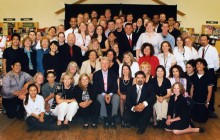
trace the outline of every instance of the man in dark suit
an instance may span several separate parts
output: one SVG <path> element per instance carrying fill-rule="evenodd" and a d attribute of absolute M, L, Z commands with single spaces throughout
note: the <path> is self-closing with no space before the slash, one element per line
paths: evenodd
<path fill-rule="evenodd" d="M 96 93 L 98 94 L 97 99 L 100 102 L 101 106 L 100 116 L 104 117 L 104 126 L 103 124 L 104 129 L 108 129 L 110 124 L 111 128 L 116 128 L 115 119 L 119 106 L 119 97 L 117 94 L 117 88 L 118 90 L 117 82 L 117 78 L 116 74 L 112 71 L 108 70 L 109 66 L 109 61 L 107 57 L 102 57 L 101 62 L 101 70 L 98 71 L 94 73 L 93 78 L 93 83 L 95 90 Z"/>
<path fill-rule="evenodd" d="M 133 125 L 137 125 L 138 129 L 137 132 L 138 134 L 142 134 L 144 133 L 153 111 L 153 106 L 156 100 L 156 96 L 154 92 L 152 92 L 152 88 L 150 85 L 150 84 L 145 83 L 145 80 L 146 76 L 143 71 L 139 71 L 135 73 L 136 83 L 136 84 L 131 87 L 130 90 L 128 90 L 126 101 L 126 105 L 127 109 L 125 113 L 125 120 L 126 124 L 130 123 L 130 122 L 135 124 Z"/>
<path fill-rule="evenodd" d="M 67 67 L 70 61 L 75 61 L 79 67 L 80 68 L 82 64 L 83 60 L 83 55 L 82 57 L 81 49 L 79 47 L 75 45 L 75 39 L 76 41 L 75 34 L 73 33 L 69 33 L 67 37 L 67 44 L 63 45 L 61 49 L 60 47 L 61 58 L 62 56 L 64 68 L 63 70 L 64 72 Z"/>
<path fill-rule="evenodd" d="M 134 50 L 136 45 L 136 43 L 138 39 L 138 35 L 135 33 L 133 33 L 133 27 L 131 23 L 127 23 L 125 26 L 125 34 L 122 34 L 122 35 L 118 37 L 119 49 L 119 56 L 122 57 L 123 57 L 123 54 L 128 51 L 132 53 L 134 57 L 135 55 L 136 57 L 136 51 Z"/>

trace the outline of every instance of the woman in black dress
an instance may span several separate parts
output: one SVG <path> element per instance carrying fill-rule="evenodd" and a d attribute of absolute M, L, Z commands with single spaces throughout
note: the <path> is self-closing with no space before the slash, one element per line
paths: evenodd
<path fill-rule="evenodd" d="M 208 109 L 210 100 L 212 93 L 212 89 L 214 84 L 212 80 L 211 81 L 211 77 L 207 71 L 207 63 L 204 59 L 198 58 L 195 63 L 196 65 L 196 72 L 191 78 L 191 90 L 190 95 L 194 102 L 195 103 L 193 108 L 192 111 L 192 119 L 199 122 L 204 123 L 208 120 Z"/>
<path fill-rule="evenodd" d="M 124 114 L 125 106 L 126 96 L 127 92 L 129 89 L 133 84 L 133 78 L 132 78 L 130 66 L 129 66 L 126 64 L 125 63 L 122 67 L 121 75 L 123 75 L 117 80 L 118 86 L 118 94 L 120 98 L 120 111 L 122 120 L 121 121 L 121 127 L 129 127 L 128 124 L 125 124 L 123 116 Z"/>
<path fill-rule="evenodd" d="M 96 28 L 93 36 L 92 39 L 95 38 L 97 38 L 100 44 L 100 48 L 103 49 L 107 48 L 105 46 L 105 42 L 107 39 L 104 33 L 105 30 L 104 29 L 101 25 L 98 25 Z"/>
<path fill-rule="evenodd" d="M 195 60 L 191 59 L 192 60 L 187 61 L 186 65 L 186 69 L 185 76 L 187 81 L 187 85 L 186 92 L 190 94 L 191 84 L 191 80 L 190 82 L 191 76 L 193 76 L 195 72 Z"/>
<path fill-rule="evenodd" d="M 93 85 L 90 82 L 89 76 L 85 73 L 81 75 L 79 79 L 78 85 L 76 85 L 74 89 L 74 93 L 76 97 L 76 99 L 79 105 L 79 112 L 80 116 L 82 116 L 84 124 L 83 127 L 84 129 L 88 129 L 89 125 L 89 118 L 91 118 L 92 129 L 93 128 L 97 128 L 98 118 L 100 110 L 101 105 L 100 104 L 96 99 L 97 99 L 97 94 L 95 93 Z"/>
<path fill-rule="evenodd" d="M 43 58 L 43 65 L 45 72 L 45 76 L 48 71 L 52 71 L 56 73 L 57 76 L 56 81 L 59 81 L 61 76 L 62 69 L 62 65 L 60 53 L 58 51 L 58 47 L 59 45 L 57 41 L 52 41 L 49 46 L 50 46 L 50 51 L 49 53 L 44 55 Z"/>
<path fill-rule="evenodd" d="M 110 63 L 109 70 L 110 70 L 114 71 L 117 76 L 119 75 L 118 71 L 119 73 L 119 65 L 117 61 L 116 60 L 116 54 L 114 50 L 113 49 L 109 49 L 106 53 L 107 54 L 107 58 L 108 58 Z"/>
<path fill-rule="evenodd" d="M 170 131 L 174 133 L 175 134 L 183 134 L 193 132 L 204 132 L 204 129 L 202 128 L 191 128 L 190 125 L 190 116 L 186 99 L 185 98 L 183 95 L 185 92 L 185 90 L 183 86 L 180 82 L 176 82 L 172 87 L 171 89 L 174 94 L 170 98 L 168 110 L 168 112 L 165 129 L 166 131 Z"/>

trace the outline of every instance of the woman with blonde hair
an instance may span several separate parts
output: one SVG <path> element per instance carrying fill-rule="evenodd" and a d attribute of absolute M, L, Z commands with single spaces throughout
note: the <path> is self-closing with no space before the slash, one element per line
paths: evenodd
<path fill-rule="evenodd" d="M 147 83 L 152 82 L 150 81 L 154 78 L 151 74 L 151 65 L 147 62 L 143 62 L 142 64 L 141 62 L 140 69 L 140 70 L 144 72 L 146 76 L 145 80 L 146 79 L 145 83 L 146 82 Z"/>
<path fill-rule="evenodd" d="M 74 85 L 76 85 L 78 84 L 79 76 L 80 76 L 79 73 L 79 68 L 76 62 L 72 61 L 68 64 L 66 71 L 67 73 L 71 73 L 73 76 L 74 81 L 73 79 Z M 64 74 L 63 72 L 62 76 Z"/>
<path fill-rule="evenodd" d="M 138 64 L 133 56 L 134 55 L 130 52 L 125 52 L 123 56 L 123 63 L 120 64 L 119 69 L 119 77 L 121 77 L 121 72 L 123 64 L 128 64 L 126 65 L 130 66 L 132 74 L 132 77 L 134 77 L 136 72 L 139 71 L 139 64 Z"/>
<path fill-rule="evenodd" d="M 100 44 L 97 38 L 93 38 L 91 41 L 91 42 L 89 46 L 89 50 L 95 50 L 97 53 L 100 59 L 103 55 L 103 54 L 100 47 Z"/>

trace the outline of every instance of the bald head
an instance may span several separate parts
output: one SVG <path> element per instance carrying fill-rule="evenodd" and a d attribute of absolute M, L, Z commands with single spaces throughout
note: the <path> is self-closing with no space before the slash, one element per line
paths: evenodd
<path fill-rule="evenodd" d="M 71 46 L 73 46 L 75 43 L 75 34 L 73 33 L 69 33 L 67 37 L 67 43 Z"/>

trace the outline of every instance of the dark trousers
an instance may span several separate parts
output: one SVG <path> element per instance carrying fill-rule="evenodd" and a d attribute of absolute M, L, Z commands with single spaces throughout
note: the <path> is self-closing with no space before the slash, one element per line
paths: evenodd
<path fill-rule="evenodd" d="M 210 74 L 210 78 L 211 78 L 214 85 L 212 89 L 212 95 L 210 101 L 209 106 L 208 110 L 209 108 L 209 111 L 214 112 L 215 110 L 214 106 L 215 104 L 215 94 L 217 87 L 217 75 L 215 73 L 214 69 L 209 69 L 208 72 Z"/>
<path fill-rule="evenodd" d="M 130 123 L 133 124 L 138 125 L 138 128 L 143 129 L 144 129 L 148 126 L 147 125 L 149 122 L 152 115 L 153 109 L 153 107 L 151 107 L 147 106 L 142 112 L 133 112 L 130 110 L 125 110 L 124 116 L 124 120 L 126 123 Z"/>
<path fill-rule="evenodd" d="M 23 105 L 23 101 L 21 100 L 17 97 L 11 99 L 7 99 L 3 98 L 2 101 L 3 107 L 5 108 L 6 114 L 8 118 L 12 119 L 16 117 L 19 119 L 23 119 L 24 118 L 24 114 L 25 110 Z"/>
<path fill-rule="evenodd" d="M 192 120 L 195 121 L 202 123 L 205 123 L 208 119 L 208 108 L 203 104 L 194 104 L 192 111 L 192 115 L 190 116 L 192 116 Z"/>
<path fill-rule="evenodd" d="M 98 120 L 98 117 L 100 112 L 100 108 L 101 106 L 99 102 L 95 100 L 95 101 L 92 102 L 89 106 L 85 108 L 79 107 L 79 114 L 83 119 L 84 123 L 88 123 L 90 118 L 91 118 L 91 122 L 97 124 Z"/>

